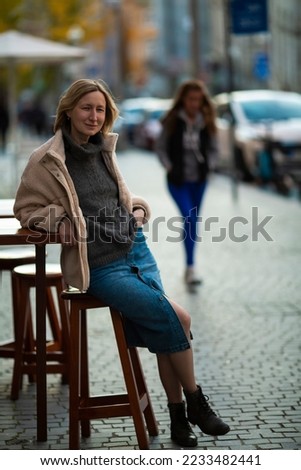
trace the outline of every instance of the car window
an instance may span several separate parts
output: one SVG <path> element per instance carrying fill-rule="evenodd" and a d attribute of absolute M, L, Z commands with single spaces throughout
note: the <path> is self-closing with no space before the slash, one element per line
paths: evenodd
<path fill-rule="evenodd" d="M 156 120 L 160 119 L 166 111 L 167 110 L 158 110 L 160 109 L 153 111 L 150 113 L 150 118 Z"/>
<path fill-rule="evenodd" d="M 142 109 L 128 109 L 130 110 L 125 110 L 123 113 L 121 110 L 121 115 L 127 123 L 138 123 L 142 121 L 144 117 L 145 111 Z"/>
<path fill-rule="evenodd" d="M 250 121 L 281 120 L 285 120 L 297 118 L 301 118 L 301 101 L 285 101 L 267 100 L 261 100 L 259 101 L 245 101 L 241 102 L 241 106 L 247 119 Z"/>

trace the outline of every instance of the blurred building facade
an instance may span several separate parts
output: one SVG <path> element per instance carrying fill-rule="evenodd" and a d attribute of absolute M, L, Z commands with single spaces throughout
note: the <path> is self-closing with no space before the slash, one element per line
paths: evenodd
<path fill-rule="evenodd" d="M 300 0 L 270 0 L 271 16 L 272 44 L 272 67 L 271 86 L 274 88 L 301 92 L 301 4 Z"/>
<path fill-rule="evenodd" d="M 158 90 L 157 94 L 166 96 L 171 94 L 181 80 L 196 75 L 205 79 L 206 72 L 210 51 L 210 36 L 209 31 L 210 27 L 209 20 L 209 0 L 153 0 L 150 4 L 153 21 L 157 28 L 157 36 L 152 46 L 152 56 L 150 64 L 152 72 L 152 76 L 150 85 L 151 89 Z"/>
<path fill-rule="evenodd" d="M 189 76 L 197 77 L 203 79 L 212 93 L 222 92 L 228 90 L 228 76 L 227 69 L 228 65 L 226 45 L 227 20 L 229 0 L 154 0 L 149 3 L 153 13 L 154 22 L 157 26 L 158 34 L 153 47 L 153 55 L 151 62 L 153 77 L 152 85 L 165 94 L 170 94 L 181 80 Z M 264 34 L 231 36 L 231 48 L 230 53 L 233 66 L 233 75 L 232 80 L 234 88 L 268 88 L 270 83 L 270 62 L 271 34 L 269 32 Z M 270 4 L 273 8 L 273 0 Z"/>
<path fill-rule="evenodd" d="M 228 63 L 227 56 L 229 54 L 232 64 L 232 85 L 234 89 L 269 88 L 271 73 L 270 57 L 271 51 L 271 35 L 270 30 L 264 33 L 232 35 L 231 23 L 232 19 L 229 11 L 230 0 L 212 0 L 210 3 L 210 10 L 212 57 L 213 64 L 211 78 L 213 91 L 218 92 L 227 91 L 228 87 L 227 78 L 227 67 Z M 228 51 L 226 48 L 229 40 Z M 271 1 L 271 6 L 273 6 L 273 1 Z"/>
<path fill-rule="evenodd" d="M 96 6 L 98 5 L 101 34 L 103 39 L 100 47 L 95 47 L 98 38 L 89 38 L 91 53 L 87 66 L 87 71 L 90 76 L 101 76 L 106 80 L 117 97 L 125 97 L 149 95 L 153 95 L 165 97 L 170 95 L 181 81 L 188 77 L 197 76 L 207 81 L 211 65 L 210 0 L 94 0 Z"/>
<path fill-rule="evenodd" d="M 76 45 L 88 47 L 90 54 L 83 68 L 79 69 L 78 64 L 66 66 L 65 74 L 66 80 L 58 80 L 62 87 L 72 79 L 84 74 L 92 78 L 102 78 L 107 81 L 115 96 L 119 99 L 134 96 L 153 95 L 170 98 L 180 82 L 189 77 L 198 77 L 205 81 L 212 94 L 228 90 L 228 58 L 231 54 L 233 88 L 239 89 L 262 88 L 284 89 L 301 92 L 301 0 L 268 0 L 269 16 L 269 31 L 261 34 L 245 35 L 231 35 L 231 48 L 226 47 L 226 23 L 229 0 L 96 0 L 55 2 L 46 0 L 41 4 L 40 0 L 13 0 L 11 8 L 6 2 L 0 2 L 0 31 L 11 28 Z M 42 74 L 38 73 L 34 81 L 41 80 Z"/>
<path fill-rule="evenodd" d="M 267 33 L 236 36 L 232 34 L 232 56 L 235 88 L 239 89 L 248 88 L 269 88 L 301 92 L 301 0 L 268 0 L 269 24 L 269 29 Z M 223 21 L 215 22 L 217 11 L 219 16 L 223 15 L 224 0 L 213 0 L 212 5 L 212 29 L 215 35 L 212 43 L 219 44 L 220 30 L 223 26 Z M 219 53 L 225 56 L 226 51 L 219 45 Z"/>
<path fill-rule="evenodd" d="M 228 68 L 227 54 L 230 54 L 233 74 L 232 79 L 233 88 L 240 89 L 273 88 L 301 92 L 301 0 L 268 0 L 268 31 L 263 33 L 238 35 L 230 34 L 230 48 L 226 51 L 227 24 L 231 20 L 228 8 L 231 0 L 151 0 L 150 5 L 158 32 L 155 42 L 152 47 L 153 53 L 151 64 L 154 88 L 166 94 L 175 88 L 176 84 L 188 76 L 197 76 L 205 80 L 212 93 L 217 93 L 228 89 L 227 66 Z M 199 70 L 195 71 L 195 63 L 199 64 Z M 198 47 L 192 45 L 197 39 Z M 195 28 L 198 28 L 198 34 L 195 34 Z"/>

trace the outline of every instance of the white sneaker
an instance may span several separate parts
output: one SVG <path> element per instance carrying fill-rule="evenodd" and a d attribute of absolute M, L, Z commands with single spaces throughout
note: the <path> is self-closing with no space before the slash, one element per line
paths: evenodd
<path fill-rule="evenodd" d="M 193 266 L 189 266 L 186 268 L 185 275 L 185 282 L 189 285 L 198 285 L 202 283 L 202 281 L 197 275 Z"/>

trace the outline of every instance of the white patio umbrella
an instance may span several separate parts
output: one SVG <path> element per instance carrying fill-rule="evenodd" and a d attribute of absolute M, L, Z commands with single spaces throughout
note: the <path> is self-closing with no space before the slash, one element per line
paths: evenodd
<path fill-rule="evenodd" d="M 88 51 L 86 49 L 67 45 L 63 43 L 55 42 L 38 37 L 22 33 L 14 30 L 11 30 L 0 34 L 0 64 L 7 66 L 8 70 L 8 102 L 11 127 L 11 133 L 14 135 L 17 123 L 16 77 L 16 65 L 21 63 L 36 64 L 58 64 L 70 60 L 82 59 L 86 56 Z"/>

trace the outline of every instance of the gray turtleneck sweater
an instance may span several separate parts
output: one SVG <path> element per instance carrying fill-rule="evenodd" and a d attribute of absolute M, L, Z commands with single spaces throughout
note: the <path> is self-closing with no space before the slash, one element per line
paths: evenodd
<path fill-rule="evenodd" d="M 64 131 L 64 138 L 66 158 L 66 165 L 74 184 L 79 200 L 80 206 L 87 224 L 88 240 L 88 258 L 90 268 L 107 264 L 125 255 L 132 246 L 134 235 L 133 217 L 124 207 L 120 206 L 117 185 L 107 168 L 101 154 L 101 135 L 95 136 L 86 144 L 80 146 L 74 142 L 68 134 Z"/>

